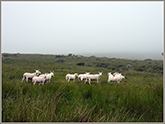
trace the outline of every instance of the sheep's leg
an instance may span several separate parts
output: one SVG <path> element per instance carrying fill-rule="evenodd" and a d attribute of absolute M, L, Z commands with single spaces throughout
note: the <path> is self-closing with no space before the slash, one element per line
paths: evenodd
<path fill-rule="evenodd" d="M 85 85 L 87 81 L 87 78 L 84 83 Z"/>
<path fill-rule="evenodd" d="M 110 82 L 110 78 L 108 76 L 108 82 Z"/>
<path fill-rule="evenodd" d="M 91 81 L 89 78 L 89 84 L 91 85 L 90 81 Z"/>
<path fill-rule="evenodd" d="M 22 83 L 25 78 L 23 75 L 22 81 Z"/>
<path fill-rule="evenodd" d="M 28 82 L 28 77 L 26 77 L 26 82 Z"/>
<path fill-rule="evenodd" d="M 44 81 L 42 81 L 41 83 L 43 86 L 44 82 Z"/>
<path fill-rule="evenodd" d="M 36 83 L 36 81 L 34 81 L 33 84 L 34 86 Z"/>
<path fill-rule="evenodd" d="M 42 80 L 39 84 L 40 86 L 42 84 Z"/>

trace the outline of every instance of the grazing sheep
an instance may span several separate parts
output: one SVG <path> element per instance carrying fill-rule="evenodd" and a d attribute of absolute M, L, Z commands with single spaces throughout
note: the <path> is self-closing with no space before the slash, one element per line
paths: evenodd
<path fill-rule="evenodd" d="M 54 70 L 52 73 L 50 70 L 50 73 L 41 74 L 39 77 L 44 77 L 46 74 L 46 82 L 47 80 L 50 84 L 50 82 L 51 77 L 54 77 Z"/>
<path fill-rule="evenodd" d="M 35 76 L 37 76 L 42 73 L 38 70 L 34 70 L 37 72 L 33 73 L 25 73 L 23 74 L 22 83 L 25 78 L 26 78 L 26 82 L 28 82 L 28 79 L 31 79 Z"/>
<path fill-rule="evenodd" d="M 113 76 L 117 75 L 122 73 L 115 72 L 113 75 L 115 75 Z"/>
<path fill-rule="evenodd" d="M 79 81 L 86 80 L 86 76 L 91 73 L 89 72 L 84 73 L 86 74 L 80 74 L 78 75 L 78 79 Z"/>
<path fill-rule="evenodd" d="M 114 76 L 110 73 L 108 73 L 108 82 L 113 81 L 120 83 L 121 80 L 125 78 L 124 76 L 119 73 Z"/>
<path fill-rule="evenodd" d="M 33 85 L 36 85 L 34 84 L 39 83 L 39 85 L 42 84 L 43 85 L 46 79 L 46 74 L 45 76 L 39 77 L 36 76 L 32 78 Z"/>
<path fill-rule="evenodd" d="M 81 77 L 85 76 L 83 75 L 85 74 L 79 74 L 78 76 L 78 80 L 81 81 Z"/>
<path fill-rule="evenodd" d="M 90 85 L 91 85 L 90 81 L 97 81 L 98 84 L 98 82 L 101 77 L 103 72 L 97 72 L 100 74 L 93 74 L 95 75 L 88 74 L 86 75 L 86 79 L 85 83 L 86 83 L 88 79 Z"/>
<path fill-rule="evenodd" d="M 75 82 L 76 75 L 78 78 L 78 74 L 76 73 L 74 74 L 67 74 L 66 76 L 66 80 L 68 83 L 71 79 L 72 80 Z"/>
<path fill-rule="evenodd" d="M 51 77 L 54 77 L 54 70 L 52 73 L 50 70 L 50 73 L 46 75 L 46 81 L 47 79 L 50 84 L 50 82 Z"/>
<path fill-rule="evenodd" d="M 44 77 L 44 76 L 49 74 L 50 73 L 47 73 L 39 75 L 39 77 Z"/>

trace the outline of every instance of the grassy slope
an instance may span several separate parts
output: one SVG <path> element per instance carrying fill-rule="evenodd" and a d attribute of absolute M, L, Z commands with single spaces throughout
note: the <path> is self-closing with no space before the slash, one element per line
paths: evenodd
<path fill-rule="evenodd" d="M 6 57 L 2 62 L 2 121 L 27 122 L 77 122 L 81 121 L 104 122 L 163 122 L 163 75 L 162 77 L 163 68 L 162 61 L 146 61 L 115 59 L 88 57 L 83 57 L 80 59 L 76 57 L 66 57 L 58 58 L 52 55 L 26 55 L 18 54 L 20 55 Z M 21 82 L 22 76 L 24 72 L 34 72 L 34 69 L 39 69 L 43 73 L 51 71 L 55 71 L 55 77 L 51 78 L 51 82 L 42 86 L 37 85 L 33 87 L 32 83 Z M 82 73 L 87 72 L 96 73 L 99 71 L 104 71 L 99 84 L 93 81 L 91 86 L 78 81 L 67 83 L 64 76 L 68 73 Z M 107 72 L 121 71 L 127 78 L 119 84 L 115 82 L 107 82 Z M 131 70 L 125 67 L 128 63 L 132 65 Z M 77 63 L 85 63 L 85 66 L 77 66 Z"/>

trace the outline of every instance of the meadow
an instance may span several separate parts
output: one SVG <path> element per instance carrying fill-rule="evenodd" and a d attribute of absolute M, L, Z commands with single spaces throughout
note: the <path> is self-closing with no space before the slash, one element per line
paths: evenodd
<path fill-rule="evenodd" d="M 144 60 L 132 60 L 112 58 L 100 57 L 90 56 L 92 57 L 78 57 L 75 55 L 64 56 L 66 55 L 53 55 L 31 54 L 3 54 L 4 58 L 2 60 L 2 122 L 163 122 L 163 61 L 153 60 L 148 59 Z M 29 83 L 21 82 L 24 72 L 35 72 L 34 69 L 39 69 L 43 73 L 54 71 L 54 77 L 52 77 L 51 82 L 43 85 L 42 86 L 37 84 L 33 86 L 31 80 Z M 93 73 L 94 74 L 99 72 L 97 71 L 104 71 L 98 85 L 95 81 L 90 82 L 93 85 L 85 84 L 77 80 L 74 82 L 67 82 L 64 76 L 68 73 L 76 73 L 81 74 L 87 72 Z M 126 78 L 119 83 L 115 82 L 107 82 L 107 72 L 112 72 L 113 73 L 117 71 L 122 73 Z M 126 67 L 127 64 L 131 64 L 132 67 Z"/>

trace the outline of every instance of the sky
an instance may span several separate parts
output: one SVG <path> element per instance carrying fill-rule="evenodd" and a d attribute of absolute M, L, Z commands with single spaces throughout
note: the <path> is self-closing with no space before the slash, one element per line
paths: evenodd
<path fill-rule="evenodd" d="M 37 2 L 29 1 L 12 1 L 1 1 L 1 53 L 29 53 L 52 54 L 67 54 L 72 53 L 76 54 L 95 53 L 142 53 L 162 53 L 164 50 L 164 2 L 162 1 L 155 2 L 153 1 L 143 2 L 145 1 L 137 2 L 133 1 L 125 2 L 127 1 L 121 2 L 103 1 L 98 2 L 94 1 L 76 1 L 62 1 L 64 2 L 56 1 L 35 1 Z"/>

